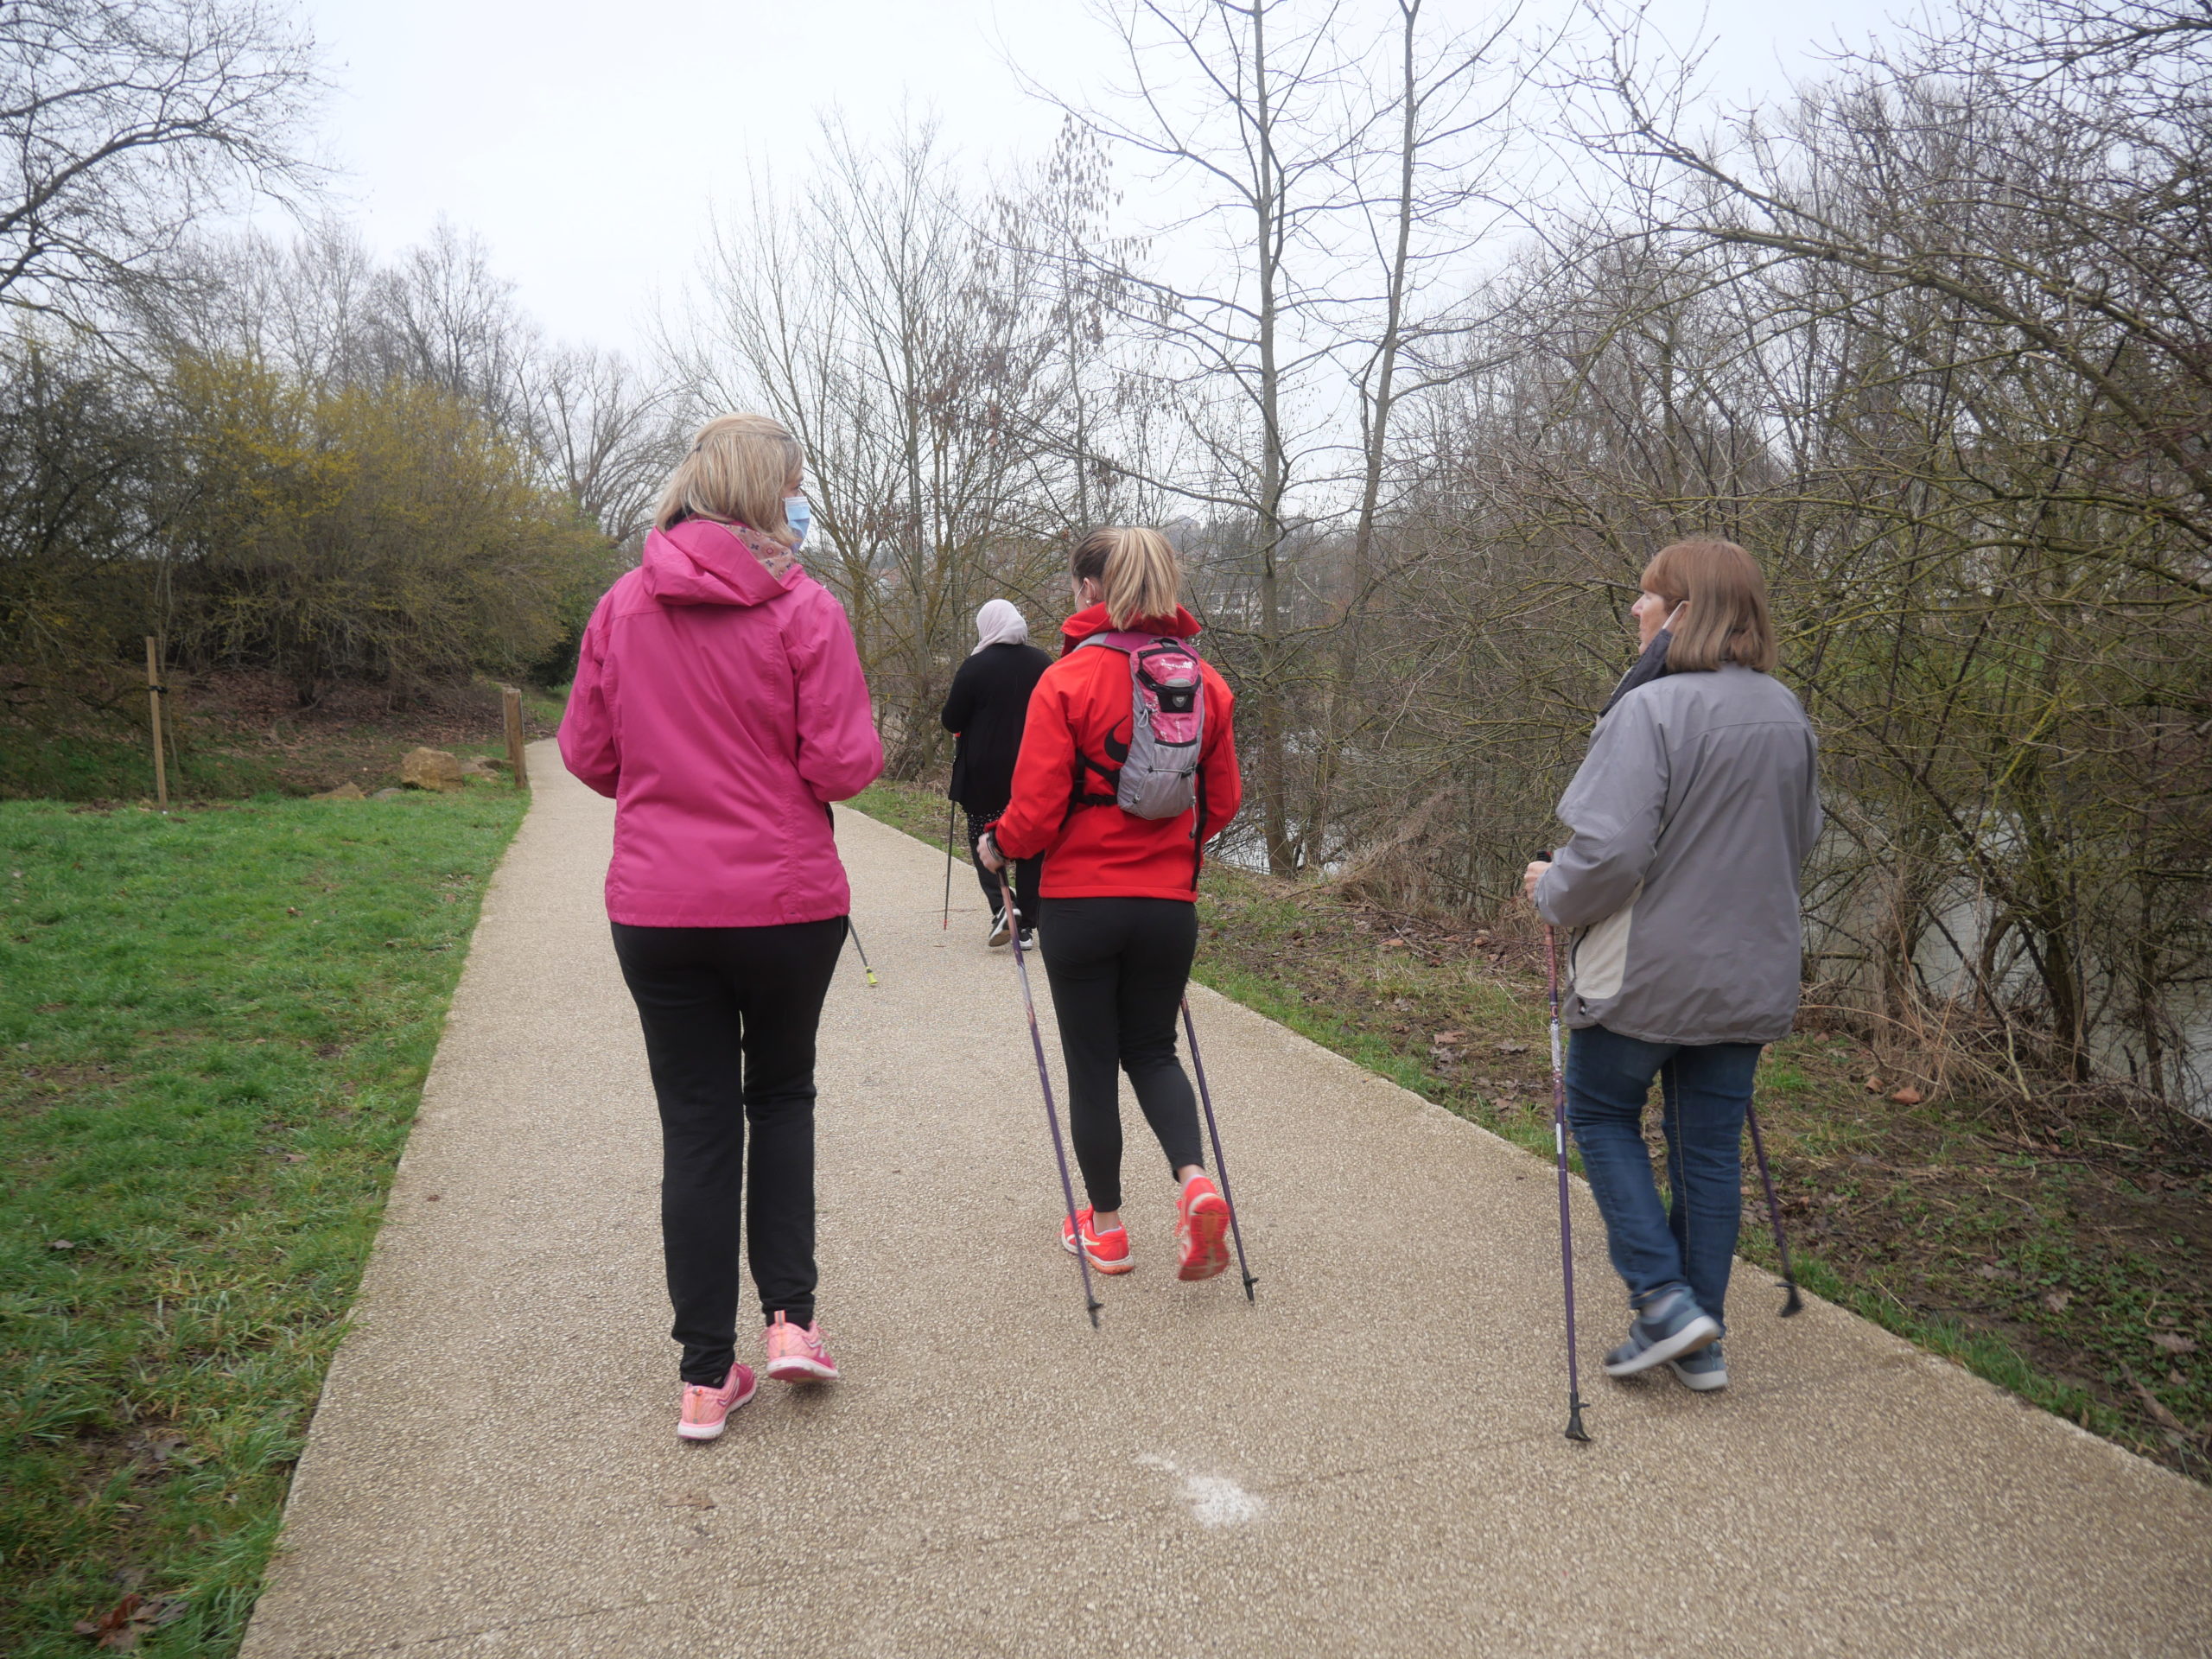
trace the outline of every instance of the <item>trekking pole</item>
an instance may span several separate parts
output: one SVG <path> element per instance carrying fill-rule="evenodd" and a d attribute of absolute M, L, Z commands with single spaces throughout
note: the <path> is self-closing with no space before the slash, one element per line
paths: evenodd
<path fill-rule="evenodd" d="M 1756 1109 L 1747 1103 L 1746 1117 L 1776 1241 L 1787 1297 L 1779 1316 L 1787 1319 L 1801 1312 L 1803 1305 L 1791 1267 L 1777 1201 Z"/>
<path fill-rule="evenodd" d="M 948 825 L 945 840 L 946 858 L 944 880 L 944 914 L 941 923 L 941 931 L 949 930 L 950 895 L 952 878 L 953 857 L 954 821 L 958 804 L 948 801 Z"/>
<path fill-rule="evenodd" d="M 1558 960 L 1554 928 L 1546 924 L 1549 1014 L 1549 1038 L 1553 1074 L 1554 1117 L 1571 1415 L 1564 1436 L 1573 1441 L 1588 1443 L 1592 1440 L 1582 1424 L 1583 1402 L 1580 1396 L 1574 1304 L 1569 1184 L 1566 1132 L 1566 1110 Z"/>
<path fill-rule="evenodd" d="M 1187 995 L 1182 999 L 1181 1010 L 1201 1102 L 1204 1107 L 1222 1195 L 1230 1208 L 1230 1226 L 1248 1302 L 1255 1300 L 1254 1288 L 1257 1280 L 1249 1271 L 1242 1242 L 1238 1208 L 1232 1193 L 1219 1134 L 1196 1035 Z"/>
<path fill-rule="evenodd" d="M 1087 1313 L 1095 1330 L 1098 1328 L 1101 1306 L 1093 1291 L 1089 1262 L 1084 1253 L 1066 1154 L 1058 1122 L 1031 987 L 1027 976 L 1020 921 L 1009 879 L 1012 860 L 999 870 L 1003 904 L 1010 921 L 1014 954 L 1025 1004 L 1034 1055 L 1065 1199 L 1067 1221 L 1077 1246 L 1073 1253 L 1079 1267 Z"/>
<path fill-rule="evenodd" d="M 879 982 L 869 963 L 855 928 L 849 914 L 846 918 L 847 927 L 847 936 L 852 943 L 862 963 L 866 981 L 870 987 L 877 986 Z"/>

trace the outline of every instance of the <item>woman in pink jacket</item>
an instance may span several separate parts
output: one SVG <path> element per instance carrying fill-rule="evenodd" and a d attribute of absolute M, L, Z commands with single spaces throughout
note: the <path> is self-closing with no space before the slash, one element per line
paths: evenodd
<path fill-rule="evenodd" d="M 750 1268 L 766 1320 L 767 1375 L 791 1382 L 836 1376 L 815 1315 L 814 1068 L 818 1019 L 846 931 L 849 889 L 833 841 L 830 803 L 855 796 L 880 772 L 883 757 L 849 621 L 836 601 L 798 565 L 785 501 L 800 491 L 802 453 L 788 431 L 764 416 L 728 416 L 705 425 L 665 487 L 639 566 L 614 583 L 589 620 L 558 741 L 570 772 L 618 804 L 606 894 L 617 957 L 639 1014 L 663 1127 L 663 1247 L 684 1385 L 678 1434 L 711 1440 L 755 1388 L 753 1371 L 734 1357 L 741 1198 Z"/>

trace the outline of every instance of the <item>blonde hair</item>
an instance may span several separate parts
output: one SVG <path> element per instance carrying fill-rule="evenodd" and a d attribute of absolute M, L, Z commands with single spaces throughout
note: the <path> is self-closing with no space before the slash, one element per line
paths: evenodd
<path fill-rule="evenodd" d="M 1181 575 L 1179 562 L 1172 544 L 1160 531 L 1147 527 L 1102 527 L 1087 533 L 1075 548 L 1071 568 L 1075 581 L 1098 581 L 1112 627 L 1123 630 L 1140 620 L 1168 620 L 1176 613 Z"/>
<path fill-rule="evenodd" d="M 1778 656 L 1765 582 L 1758 564 L 1743 547 L 1725 540 L 1700 538 L 1672 543 L 1653 558 L 1642 575 L 1640 586 L 1673 606 L 1688 605 L 1681 626 L 1674 630 L 1666 663 L 1669 672 L 1713 671 L 1726 662 L 1771 673 Z"/>
<path fill-rule="evenodd" d="M 797 440 L 782 424 L 766 415 L 741 414 L 719 416 L 699 429 L 690 451 L 672 472 L 655 510 L 654 525 L 664 531 L 683 518 L 695 517 L 741 524 L 788 547 L 798 540 L 785 519 L 783 502 L 792 480 L 803 469 L 804 454 Z"/>

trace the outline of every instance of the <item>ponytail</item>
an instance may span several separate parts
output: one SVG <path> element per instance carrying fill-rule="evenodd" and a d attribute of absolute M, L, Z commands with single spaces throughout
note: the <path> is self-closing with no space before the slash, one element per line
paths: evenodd
<path fill-rule="evenodd" d="M 1179 562 L 1172 545 L 1160 531 L 1147 527 L 1103 527 L 1089 532 L 1077 545 L 1071 563 L 1071 574 L 1077 582 L 1090 580 L 1099 582 L 1111 626 L 1124 630 L 1139 620 L 1170 619 L 1177 610 L 1181 575 Z"/>

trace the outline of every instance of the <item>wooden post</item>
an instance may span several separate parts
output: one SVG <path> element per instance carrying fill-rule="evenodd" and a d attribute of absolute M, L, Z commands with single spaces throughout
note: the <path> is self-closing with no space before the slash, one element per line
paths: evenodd
<path fill-rule="evenodd" d="M 506 745 L 515 788 L 525 788 L 527 784 L 520 690 L 517 687 L 503 686 L 503 708 Z"/>
<path fill-rule="evenodd" d="M 165 689 L 160 679 L 156 638 L 153 636 L 145 636 L 147 685 L 149 692 L 153 755 L 158 809 L 166 812 L 168 804 L 163 729 L 162 699 Z"/>

